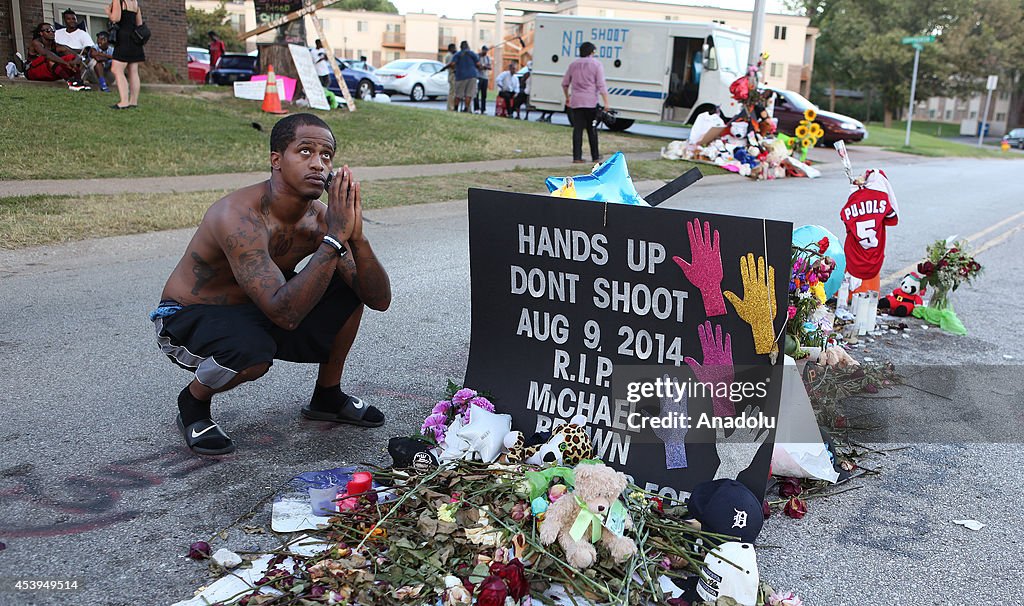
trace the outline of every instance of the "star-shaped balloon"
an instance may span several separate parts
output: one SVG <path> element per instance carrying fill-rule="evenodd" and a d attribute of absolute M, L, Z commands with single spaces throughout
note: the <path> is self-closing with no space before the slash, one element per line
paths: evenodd
<path fill-rule="evenodd" d="M 617 152 L 606 161 L 595 168 L 590 174 L 571 177 L 550 177 L 545 181 L 550 193 L 561 190 L 567 179 L 571 179 L 578 199 L 626 204 L 631 205 L 650 206 L 637 192 L 630 177 L 624 156 L 621 152 Z"/>

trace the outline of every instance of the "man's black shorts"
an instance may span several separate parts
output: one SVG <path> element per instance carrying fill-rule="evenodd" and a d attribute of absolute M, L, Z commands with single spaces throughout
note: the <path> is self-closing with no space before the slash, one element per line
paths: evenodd
<path fill-rule="evenodd" d="M 304 363 L 321 363 L 327 361 L 335 337 L 344 324 L 362 303 L 354 291 L 336 274 L 322 298 L 294 331 L 287 331 L 274 324 L 254 303 L 235 305 L 187 305 L 170 315 L 153 317 L 159 348 L 174 362 L 183 368 L 194 371 L 198 382 L 215 389 L 224 386 L 243 370 L 261 363 L 273 363 L 274 359 Z M 161 307 L 174 302 L 162 301 Z"/>

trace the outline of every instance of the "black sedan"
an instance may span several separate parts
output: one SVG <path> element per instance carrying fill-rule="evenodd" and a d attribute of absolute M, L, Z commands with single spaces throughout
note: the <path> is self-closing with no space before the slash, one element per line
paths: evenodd
<path fill-rule="evenodd" d="M 208 73 L 207 80 L 210 84 L 229 85 L 236 81 L 249 81 L 254 75 L 258 74 L 258 57 L 244 54 L 225 54 L 220 57 L 216 66 Z"/>
<path fill-rule="evenodd" d="M 1010 132 L 1003 136 L 1002 141 L 1006 142 L 1011 147 L 1015 147 L 1020 149 L 1024 149 L 1024 128 L 1017 128 L 1010 131 Z"/>

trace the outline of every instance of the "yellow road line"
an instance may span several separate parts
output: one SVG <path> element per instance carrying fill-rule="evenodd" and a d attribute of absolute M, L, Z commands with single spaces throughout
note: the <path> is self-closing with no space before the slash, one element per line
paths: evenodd
<path fill-rule="evenodd" d="M 973 242 L 1007 224 L 1011 223 L 1020 218 L 1024 217 L 1024 211 L 1021 211 L 990 226 L 966 238 L 969 242 Z M 881 279 L 881 287 L 883 291 L 890 285 L 896 284 L 905 275 L 917 269 L 917 263 L 914 263 L 892 273 Z M 1024 229 L 1024 224 L 1021 224 L 991 239 L 979 248 L 975 249 L 973 254 L 977 255 L 1002 242 L 1018 231 Z"/>

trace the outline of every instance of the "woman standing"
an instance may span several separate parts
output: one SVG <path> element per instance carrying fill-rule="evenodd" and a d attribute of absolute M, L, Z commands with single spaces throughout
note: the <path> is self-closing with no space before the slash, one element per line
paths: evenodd
<path fill-rule="evenodd" d="M 143 23 L 143 17 L 137 0 L 113 0 L 106 10 L 109 20 L 118 25 L 116 44 L 112 58 L 112 71 L 115 77 L 120 98 L 120 102 L 110 107 L 114 109 L 125 109 L 137 107 L 141 84 L 139 76 L 139 64 L 145 61 L 144 48 L 133 40 L 134 29 Z"/>
<path fill-rule="evenodd" d="M 585 42 L 579 46 L 579 58 L 570 64 L 561 82 L 573 129 L 573 163 L 584 163 L 582 156 L 582 135 L 584 128 L 587 132 L 593 162 L 600 160 L 597 129 L 594 123 L 598 116 L 597 103 L 599 93 L 603 101 L 605 109 L 610 110 L 602 63 L 592 56 L 596 48 L 591 42 Z"/>

